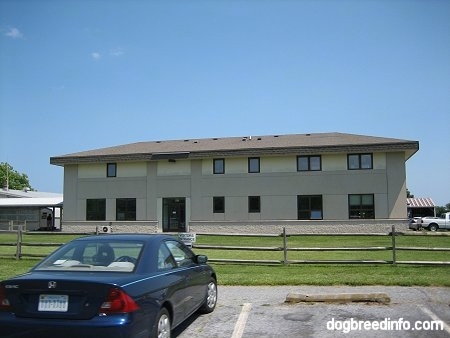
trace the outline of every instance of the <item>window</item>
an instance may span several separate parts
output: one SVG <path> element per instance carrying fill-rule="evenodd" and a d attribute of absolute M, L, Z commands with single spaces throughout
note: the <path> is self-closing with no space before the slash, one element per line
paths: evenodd
<path fill-rule="evenodd" d="M 89 221 L 99 221 L 106 220 L 106 199 L 87 199 L 86 202 L 86 220 Z"/>
<path fill-rule="evenodd" d="M 116 177 L 117 173 L 117 164 L 115 163 L 108 163 L 107 166 L 107 177 Z"/>
<path fill-rule="evenodd" d="M 248 209 L 249 213 L 260 213 L 260 196 L 249 196 L 248 199 Z"/>
<path fill-rule="evenodd" d="M 371 169 L 373 168 L 373 155 L 371 154 L 349 154 L 348 157 L 348 169 L 350 170 Z"/>
<path fill-rule="evenodd" d="M 253 158 L 248 158 L 248 172 L 251 173 L 259 173 L 260 171 L 260 158 L 258 157 L 251 157 Z"/>
<path fill-rule="evenodd" d="M 374 194 L 352 194 L 348 196 L 349 204 L 349 219 L 375 219 Z"/>
<path fill-rule="evenodd" d="M 214 159 L 213 162 L 213 173 L 216 174 L 224 174 L 225 172 L 225 161 L 222 157 L 222 159 Z"/>
<path fill-rule="evenodd" d="M 194 257 L 195 257 L 193 253 L 187 248 L 183 246 L 178 242 L 172 241 L 167 241 L 166 243 L 167 247 L 174 258 L 176 263 L 178 267 L 186 267 L 195 264 Z"/>
<path fill-rule="evenodd" d="M 162 270 L 171 269 L 175 268 L 177 266 L 175 261 L 171 253 L 165 244 L 162 244 L 159 249 L 158 252 L 158 267 L 157 265 L 158 270 Z"/>
<path fill-rule="evenodd" d="M 319 155 L 316 155 L 312 156 L 298 156 L 297 159 L 297 171 L 320 171 L 321 169 L 321 156 Z"/>
<path fill-rule="evenodd" d="M 116 220 L 121 221 L 135 221 L 136 219 L 136 199 L 132 198 L 122 198 L 116 200 Z"/>
<path fill-rule="evenodd" d="M 297 197 L 298 209 L 298 220 L 304 220 L 323 219 L 322 195 L 300 195 Z"/>
<path fill-rule="evenodd" d="M 213 197 L 213 213 L 224 213 L 225 211 L 225 198 L 223 197 Z"/>

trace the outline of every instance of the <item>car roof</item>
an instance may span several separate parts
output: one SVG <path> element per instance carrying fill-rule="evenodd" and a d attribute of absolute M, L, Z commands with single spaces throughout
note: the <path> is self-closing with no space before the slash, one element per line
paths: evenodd
<path fill-rule="evenodd" d="M 118 240 L 131 241 L 136 240 L 140 241 L 151 242 L 163 240 L 168 239 L 176 240 L 176 237 L 170 235 L 162 234 L 142 234 L 130 233 L 128 234 L 122 233 L 120 234 L 107 234 L 91 235 L 79 238 L 74 240 L 75 241 L 114 241 Z"/>

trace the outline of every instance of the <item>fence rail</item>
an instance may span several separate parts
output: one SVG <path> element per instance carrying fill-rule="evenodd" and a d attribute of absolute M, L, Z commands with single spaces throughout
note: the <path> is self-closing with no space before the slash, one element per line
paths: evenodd
<path fill-rule="evenodd" d="M 385 246 L 365 246 L 343 247 L 288 247 L 288 238 L 295 236 L 327 236 L 324 234 L 292 234 L 288 235 L 284 228 L 283 233 L 277 235 L 271 234 L 197 234 L 197 236 L 207 235 L 212 236 L 259 237 L 263 238 L 272 237 L 282 238 L 281 246 L 241 246 L 223 245 L 193 244 L 192 247 L 197 249 L 212 250 L 269 252 L 283 252 L 283 259 L 237 259 L 219 258 L 209 259 L 210 262 L 223 263 L 256 264 L 273 264 L 277 265 L 300 264 L 390 264 L 394 265 L 398 264 L 437 265 L 450 266 L 450 261 L 428 261 L 424 260 L 404 261 L 397 259 L 397 251 L 440 252 L 450 252 L 450 247 L 433 247 L 401 246 L 396 246 L 396 237 L 405 233 L 397 233 L 392 225 L 392 232 L 383 234 L 359 234 L 346 233 L 344 234 L 328 234 L 328 236 L 387 236 L 391 238 L 391 245 Z M 391 252 L 391 259 L 387 260 L 379 259 L 294 259 L 289 259 L 289 252 L 369 252 L 371 251 L 387 251 Z M 16 242 L 0 243 L 0 246 L 16 246 L 16 252 L 13 256 L 17 259 L 24 257 L 36 257 L 43 258 L 45 254 L 23 253 L 23 247 L 58 247 L 65 243 L 23 242 L 23 228 L 20 224 L 17 231 L 8 231 L 8 233 L 17 233 L 17 238 Z M 442 235 L 450 235 L 450 233 L 442 233 Z M 426 232 L 423 236 L 429 236 Z M 439 235 L 434 232 L 433 236 Z"/>

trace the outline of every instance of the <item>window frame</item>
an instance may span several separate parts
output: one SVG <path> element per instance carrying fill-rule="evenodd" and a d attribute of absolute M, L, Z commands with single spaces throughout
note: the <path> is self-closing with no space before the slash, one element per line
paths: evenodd
<path fill-rule="evenodd" d="M 116 221 L 136 221 L 136 213 L 137 215 L 136 208 L 137 210 L 136 203 L 136 198 L 117 198 L 116 201 Z M 119 210 L 119 203 L 122 203 L 120 202 L 125 202 L 127 203 L 125 206 L 125 210 L 122 212 L 122 210 Z M 124 213 L 123 214 L 123 218 L 119 217 L 119 213 Z M 129 202 L 135 205 L 128 205 Z"/>
<path fill-rule="evenodd" d="M 323 195 L 297 195 L 297 215 L 298 220 L 323 220 Z M 313 216 L 313 212 L 317 212 L 319 209 L 314 209 L 313 206 L 313 199 L 320 198 L 320 216 L 321 217 L 311 217 Z M 308 208 L 301 208 L 301 199 L 307 199 Z M 301 217 L 301 213 L 305 214 L 308 213 L 309 217 Z M 314 204 L 318 202 L 314 201 Z"/>
<path fill-rule="evenodd" d="M 260 173 L 260 157 L 249 157 L 248 160 L 248 173 Z M 254 165 L 256 165 L 252 162 L 257 161 L 257 168 L 253 168 Z"/>
<path fill-rule="evenodd" d="M 348 194 L 348 215 L 349 219 L 375 219 L 375 194 Z M 353 198 L 357 197 L 361 200 L 359 204 L 351 204 L 351 199 L 355 199 Z M 369 197 L 370 197 L 372 204 L 364 204 L 363 199 Z M 359 213 L 356 217 L 355 213 Z M 365 216 L 367 212 L 368 217 Z"/>
<path fill-rule="evenodd" d="M 213 159 L 213 174 L 225 174 L 225 159 L 223 158 L 217 158 Z M 219 163 L 221 163 L 221 168 L 219 167 Z M 220 169 L 222 170 L 219 170 Z"/>
<path fill-rule="evenodd" d="M 195 254 L 191 250 L 181 243 L 177 241 L 173 240 L 168 240 L 164 242 L 166 246 L 174 260 L 177 268 L 188 267 L 196 265 Z"/>
<path fill-rule="evenodd" d="M 297 156 L 297 171 L 301 172 L 308 171 L 322 171 L 322 162 L 321 155 L 301 155 Z M 317 158 L 319 159 L 319 169 L 313 169 L 311 163 L 312 163 L 312 159 L 314 159 Z M 307 161 L 307 169 L 302 169 L 300 164 L 300 160 L 302 159 L 306 159 Z"/>
<path fill-rule="evenodd" d="M 106 199 L 104 198 L 102 199 L 86 199 L 86 221 L 105 221 L 106 219 Z M 90 201 L 92 203 L 98 203 L 98 205 L 90 205 Z M 90 209 L 92 208 L 96 209 L 94 210 Z"/>
<path fill-rule="evenodd" d="M 350 170 L 372 170 L 373 168 L 373 153 L 350 153 L 352 154 L 347 154 L 347 169 Z M 365 157 L 366 156 L 370 156 L 370 167 L 364 166 L 363 163 L 364 165 L 363 157 Z M 354 162 L 350 160 L 350 159 L 357 156 L 357 166 L 353 167 L 352 163 Z"/>
<path fill-rule="evenodd" d="M 260 213 L 261 211 L 261 197 L 259 196 L 248 196 L 248 213 Z"/>
<path fill-rule="evenodd" d="M 107 163 L 106 168 L 106 176 L 109 177 L 117 177 L 117 163 Z"/>
<path fill-rule="evenodd" d="M 213 199 L 213 213 L 225 213 L 225 197 L 223 196 L 214 196 Z M 217 204 L 221 204 L 219 206 L 219 208 Z"/>

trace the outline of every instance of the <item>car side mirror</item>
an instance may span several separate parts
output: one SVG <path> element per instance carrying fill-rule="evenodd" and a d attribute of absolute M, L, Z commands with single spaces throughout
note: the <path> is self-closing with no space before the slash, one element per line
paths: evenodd
<path fill-rule="evenodd" d="M 197 255 L 196 258 L 197 263 L 200 264 L 206 264 L 208 260 L 208 257 L 205 255 Z"/>

